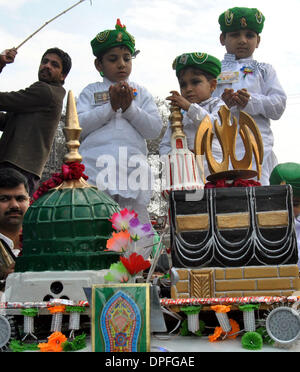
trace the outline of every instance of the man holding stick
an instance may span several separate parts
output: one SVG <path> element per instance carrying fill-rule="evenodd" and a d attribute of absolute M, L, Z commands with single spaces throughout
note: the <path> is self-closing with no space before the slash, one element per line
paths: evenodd
<path fill-rule="evenodd" d="M 29 186 L 29 194 L 32 195 L 39 184 L 43 169 L 51 150 L 56 131 L 61 115 L 63 100 L 66 92 L 63 87 L 64 81 L 71 68 L 71 59 L 67 53 L 57 48 L 50 48 L 43 54 L 39 68 L 38 75 L 38 81 L 25 89 L 14 92 L 0 92 L 0 111 L 6 111 L 0 113 L 0 129 L 3 133 L 0 139 L 0 167 L 13 167 L 26 176 Z"/>
<path fill-rule="evenodd" d="M 0 55 L 0 73 L 1 73 L 3 69 L 6 65 L 6 64 L 13 63 L 16 55 L 17 53 L 17 49 L 15 48 L 10 48 L 12 49 L 7 49 L 3 51 Z"/>

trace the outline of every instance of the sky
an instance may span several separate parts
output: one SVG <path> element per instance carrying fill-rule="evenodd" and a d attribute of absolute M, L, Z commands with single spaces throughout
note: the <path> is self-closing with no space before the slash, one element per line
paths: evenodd
<path fill-rule="evenodd" d="M 134 61 L 131 79 L 146 87 L 154 96 L 164 99 L 172 89 L 178 90 L 178 83 L 171 65 L 176 56 L 186 52 L 206 52 L 222 60 L 225 50 L 219 41 L 220 32 L 218 18 L 221 13 L 230 7 L 241 6 L 258 8 L 266 17 L 260 45 L 254 54 L 254 58 L 261 62 L 270 63 L 276 70 L 280 81 L 288 97 L 286 110 L 280 120 L 272 121 L 272 128 L 275 138 L 274 150 L 279 162 L 300 162 L 300 79 L 299 20 L 300 0 L 289 0 L 285 3 L 280 0 L 213 0 L 85 0 L 74 8 L 49 24 L 31 39 L 19 48 L 15 62 L 2 70 L 0 87 L 1 91 L 11 91 L 25 88 L 37 80 L 37 72 L 41 57 L 46 49 L 56 46 L 68 52 L 72 58 L 73 66 L 66 80 L 65 89 L 72 92 L 77 97 L 85 86 L 101 79 L 94 67 L 94 59 L 89 42 L 101 31 L 114 28 L 118 17 L 136 39 L 136 48 L 141 52 Z M 17 46 L 38 28 L 60 13 L 78 2 L 77 0 L 0 0 L 0 11 L 1 17 L 0 32 L 1 50 Z"/>

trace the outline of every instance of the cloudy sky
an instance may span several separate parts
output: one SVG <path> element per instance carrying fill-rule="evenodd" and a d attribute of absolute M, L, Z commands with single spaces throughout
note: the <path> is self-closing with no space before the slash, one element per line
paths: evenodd
<path fill-rule="evenodd" d="M 91 0 L 86 0 L 70 11 L 48 25 L 39 33 L 20 48 L 15 63 L 6 67 L 1 74 L 1 91 L 9 91 L 24 88 L 37 80 L 37 72 L 41 55 L 47 48 L 56 46 L 65 50 L 72 56 L 73 67 L 66 81 L 65 88 L 72 91 L 76 97 L 86 85 L 99 79 L 93 63 L 94 59 L 90 46 L 90 41 L 100 31 L 114 27 L 117 17 L 127 26 L 127 30 L 135 36 L 136 46 L 141 52 L 135 61 L 131 78 L 147 88 L 153 95 L 164 99 L 170 90 L 178 89 L 178 84 L 171 66 L 175 56 L 185 52 L 206 52 L 222 59 L 225 51 L 219 42 L 218 16 L 227 8 L 238 6 L 257 7 L 266 17 L 265 26 L 261 36 L 261 43 L 254 56 L 258 61 L 271 63 L 275 68 L 288 97 L 288 101 L 286 111 L 280 120 L 271 123 L 275 137 L 275 151 L 279 162 L 293 161 L 300 162 L 300 73 L 299 20 L 300 0 L 288 0 L 284 3 L 280 0 L 233 0 Z M 0 0 L 0 9 L 1 19 L 0 30 L 1 50 L 18 45 L 34 31 L 55 16 L 77 2 L 76 0 Z"/>

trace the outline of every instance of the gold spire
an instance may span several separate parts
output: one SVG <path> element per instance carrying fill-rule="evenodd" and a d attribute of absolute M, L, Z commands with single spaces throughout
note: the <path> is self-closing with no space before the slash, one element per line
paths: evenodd
<path fill-rule="evenodd" d="M 66 139 L 66 145 L 69 151 L 64 158 L 64 163 L 73 162 L 81 162 L 82 158 L 78 151 L 80 144 L 79 140 L 80 134 L 82 130 L 79 124 L 75 100 L 72 91 L 69 91 L 68 95 L 66 113 L 66 123 L 64 128 L 64 132 Z"/>
<path fill-rule="evenodd" d="M 64 156 L 64 163 L 78 162 L 79 164 L 83 159 L 78 150 L 80 145 L 79 137 L 82 130 L 79 124 L 75 100 L 72 91 L 69 91 L 68 95 L 66 113 L 66 121 L 65 126 L 63 130 L 65 135 L 66 141 L 66 145 L 68 149 L 68 153 Z M 78 180 L 71 180 L 65 181 L 57 187 L 57 189 L 70 188 L 79 188 L 92 187 L 82 177 Z"/>

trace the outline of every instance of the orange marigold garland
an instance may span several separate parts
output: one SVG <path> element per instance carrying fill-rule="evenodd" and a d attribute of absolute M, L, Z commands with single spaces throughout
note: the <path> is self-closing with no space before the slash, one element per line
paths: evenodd
<path fill-rule="evenodd" d="M 53 306 L 49 306 L 48 309 L 51 314 L 61 313 L 65 313 L 64 312 L 66 308 L 66 306 L 64 305 L 57 305 Z"/>
<path fill-rule="evenodd" d="M 63 343 L 67 341 L 67 339 L 65 335 L 64 335 L 60 332 L 53 332 L 48 338 L 48 342 L 46 343 L 42 343 L 38 344 L 38 346 L 41 352 L 62 352 L 63 350 Z"/>
<path fill-rule="evenodd" d="M 222 327 L 216 327 L 213 334 L 208 336 L 209 341 L 212 342 L 218 341 L 223 338 L 234 339 L 237 337 L 240 330 L 239 324 L 234 320 L 233 319 L 229 319 L 229 322 L 231 326 L 231 331 L 227 333 L 223 331 Z"/>
<path fill-rule="evenodd" d="M 231 330 L 227 335 L 227 338 L 231 339 L 235 339 L 237 337 L 240 330 L 239 324 L 233 319 L 229 319 L 230 324 L 232 329 Z"/>
<path fill-rule="evenodd" d="M 213 305 L 215 306 L 211 306 L 211 309 L 215 311 L 217 313 L 225 313 L 229 312 L 231 308 L 230 305 Z"/>
<path fill-rule="evenodd" d="M 214 331 L 214 334 L 208 336 L 208 338 L 210 342 L 214 342 L 218 340 L 221 335 L 222 335 L 223 331 L 221 327 L 216 327 Z"/>

